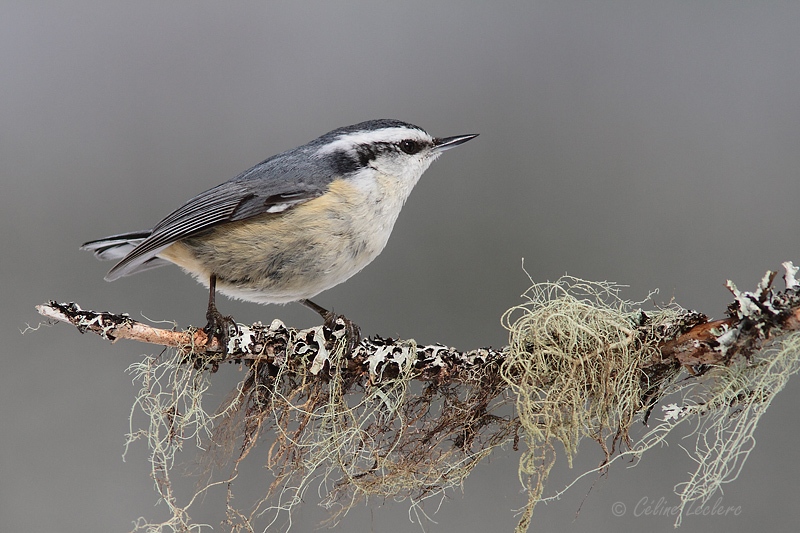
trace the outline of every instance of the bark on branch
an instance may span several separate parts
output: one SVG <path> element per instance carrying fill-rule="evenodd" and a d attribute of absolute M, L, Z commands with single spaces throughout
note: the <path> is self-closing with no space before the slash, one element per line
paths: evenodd
<path fill-rule="evenodd" d="M 50 319 L 73 324 L 82 333 L 89 331 L 113 342 L 122 338 L 180 349 L 192 357 L 192 362 L 197 366 L 212 365 L 215 369 L 220 363 L 257 361 L 277 365 L 300 358 L 310 365 L 313 374 L 318 374 L 328 363 L 328 355 L 335 342 L 344 335 L 344 324 L 339 324 L 332 330 L 323 325 L 303 330 L 287 327 L 278 319 L 269 324 L 238 325 L 237 331 L 231 333 L 227 346 L 218 346 L 215 338 L 211 344 L 203 329 L 193 328 L 183 331 L 157 328 L 132 319 L 128 314 L 84 310 L 74 303 L 50 302 L 36 307 L 40 314 Z M 711 321 L 703 314 L 687 310 L 677 321 L 664 325 L 650 324 L 645 314 L 638 324 L 638 335 L 643 336 L 655 327 L 661 327 L 660 357 L 641 363 L 643 371 L 682 365 L 694 373 L 701 373 L 705 366 L 727 364 L 734 355 L 749 357 L 777 332 L 800 331 L 800 285 L 794 278 L 797 268 L 790 263 L 784 263 L 786 287 L 783 291 L 774 291 L 772 285 L 776 272 L 767 272 L 755 292 L 741 292 L 729 280 L 727 286 L 736 299 L 727 307 L 728 318 Z M 468 376 L 471 368 L 497 363 L 505 357 L 508 347 L 499 349 L 485 348 L 464 351 L 438 344 L 414 346 L 414 354 L 408 354 L 409 342 L 390 338 L 373 337 L 362 340 L 352 353 L 346 356 L 347 370 L 355 374 L 393 372 L 392 368 L 404 362 L 398 357 L 413 357 L 413 364 L 419 379 L 459 381 Z"/>

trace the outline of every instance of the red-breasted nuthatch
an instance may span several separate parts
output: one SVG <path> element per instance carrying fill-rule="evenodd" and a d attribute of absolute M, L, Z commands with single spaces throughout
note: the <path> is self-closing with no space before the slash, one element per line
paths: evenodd
<path fill-rule="evenodd" d="M 419 127 L 398 120 L 371 120 L 332 131 L 304 145 L 273 156 L 237 176 L 194 197 L 149 230 L 116 235 L 82 244 L 82 249 L 92 251 L 99 259 L 119 261 L 104 278 L 109 281 L 174 262 L 210 289 L 207 332 L 221 335 L 226 324 L 214 305 L 215 289 L 233 298 L 262 303 L 283 303 L 299 301 L 331 321 L 333 315 L 308 299 L 350 278 L 377 257 L 385 246 L 402 207 L 426 168 L 444 151 L 472 139 L 476 134 L 435 139 Z"/>

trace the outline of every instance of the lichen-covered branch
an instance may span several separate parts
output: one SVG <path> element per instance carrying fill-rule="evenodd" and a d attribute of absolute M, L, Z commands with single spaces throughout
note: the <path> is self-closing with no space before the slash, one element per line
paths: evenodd
<path fill-rule="evenodd" d="M 450 347 L 377 337 L 364 339 L 350 352 L 344 322 L 298 330 L 276 320 L 269 324 L 238 325 L 223 347 L 196 327 L 183 331 L 154 328 L 122 314 L 100 313 L 54 302 L 38 306 L 40 314 L 114 341 L 123 338 L 167 346 L 173 349 L 131 365 L 130 370 L 141 389 L 134 406 L 151 420 L 146 430 L 131 430 L 128 440 L 147 439 L 159 496 L 167 503 L 172 518 L 162 523 L 137 522 L 137 530 L 193 530 L 188 510 L 205 488 L 180 505 L 169 478 L 173 456 L 190 437 L 208 454 L 207 472 L 218 471 L 219 462 L 231 465 L 228 475 L 211 482 L 229 486 L 228 514 L 222 525 L 232 531 L 252 531 L 254 521 L 273 512 L 274 519 L 302 502 L 306 490 L 313 485 L 336 522 L 355 504 L 371 497 L 411 501 L 412 510 L 460 485 L 478 463 L 501 444 L 521 451 L 519 475 L 529 495 L 517 531 L 528 529 L 535 504 L 546 499 L 543 486 L 556 459 L 557 442 L 569 463 L 586 437 L 603 448 L 605 468 L 621 457 L 638 458 L 663 443 L 673 428 L 687 420 L 695 421 L 697 469 L 689 481 L 678 485 L 681 505 L 704 500 L 736 476 L 752 447 L 754 429 L 771 401 L 800 367 L 800 289 L 793 264 L 784 262 L 785 290 L 774 288 L 775 272 L 768 272 L 753 292 L 741 291 L 730 281 L 727 285 L 734 298 L 724 319 L 711 321 L 705 315 L 672 305 L 660 308 L 619 298 L 620 286 L 565 277 L 553 283 L 533 283 L 523 304 L 511 308 L 501 319 L 509 332 L 509 345 L 500 349 L 484 348 L 463 352 Z M 267 443 L 259 459 L 274 475 L 270 489 L 248 514 L 233 506 L 232 481 L 259 441 Z M 213 413 L 205 412 L 202 399 L 212 376 L 223 363 L 242 365 L 247 371 L 229 398 Z M 682 399 L 662 407 L 665 416 L 640 439 L 630 435 L 634 420 L 648 421 L 656 405 L 679 392 Z"/>
<path fill-rule="evenodd" d="M 786 291 L 773 292 L 774 272 L 768 272 L 755 292 L 741 292 L 729 281 L 727 285 L 737 299 L 729 305 L 728 318 L 711 321 L 701 313 L 683 310 L 669 317 L 665 323 L 654 323 L 643 313 L 637 320 L 635 334 L 643 339 L 653 331 L 659 331 L 659 352 L 655 358 L 639 363 L 642 369 L 675 364 L 691 368 L 727 363 L 734 353 L 745 356 L 757 349 L 776 330 L 783 332 L 800 330 L 800 298 L 797 294 L 798 286 L 793 274 L 789 274 Z M 210 344 L 204 329 L 192 328 L 184 331 L 157 328 L 132 319 L 130 315 L 86 310 L 73 303 L 50 302 L 36 307 L 40 314 L 51 319 L 72 324 L 81 332 L 93 332 L 110 341 L 126 339 L 180 349 L 193 355 L 198 365 L 206 361 L 218 365 L 223 362 L 262 361 L 273 365 L 301 358 L 311 365 L 312 374 L 317 374 L 328 362 L 327 355 L 335 341 L 344 334 L 343 324 L 332 331 L 323 326 L 300 330 L 288 327 L 278 319 L 269 324 L 238 325 L 238 331 L 230 337 L 226 348 Z M 415 346 L 411 354 L 408 341 L 376 337 L 362 340 L 353 352 L 346 357 L 346 370 L 374 375 L 384 372 L 396 372 L 396 367 L 411 362 L 419 378 L 443 381 L 459 381 L 477 366 L 496 364 L 504 359 L 508 347 L 498 349 L 482 348 L 464 351 L 438 344 Z M 796 268 L 787 262 L 786 268 Z"/>
<path fill-rule="evenodd" d="M 129 315 L 85 310 L 76 304 L 51 302 L 36 307 L 40 314 L 51 319 L 72 324 L 82 333 L 91 332 L 113 342 L 126 339 L 174 348 L 184 351 L 196 366 L 208 364 L 218 365 L 225 362 L 256 362 L 277 365 L 288 364 L 292 367 L 307 364 L 312 375 L 317 375 L 322 370 L 331 371 L 329 355 L 335 344 L 344 334 L 344 324 L 340 323 L 332 330 L 324 325 L 301 330 L 288 327 L 281 321 L 276 319 L 270 324 L 237 325 L 237 331 L 229 336 L 226 348 L 211 345 L 203 329 L 193 328 L 183 331 L 160 329 L 132 319 Z M 375 337 L 361 340 L 353 352 L 346 357 L 342 371 L 379 377 L 395 377 L 399 368 L 410 363 L 421 378 L 448 381 L 458 381 L 469 375 L 470 369 L 495 363 L 503 357 L 503 350 L 483 348 L 463 352 L 440 344 L 419 346 L 412 342 L 387 338 Z"/>

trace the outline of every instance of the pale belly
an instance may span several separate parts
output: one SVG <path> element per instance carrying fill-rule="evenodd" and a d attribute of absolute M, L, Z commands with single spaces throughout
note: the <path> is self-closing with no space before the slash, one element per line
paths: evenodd
<path fill-rule="evenodd" d="M 262 303 L 285 303 L 312 297 L 348 279 L 374 260 L 384 248 L 402 206 L 379 201 L 352 203 L 347 186 L 335 188 L 333 192 L 282 213 L 261 215 L 247 220 L 223 224 L 202 234 L 178 241 L 158 255 L 176 264 L 208 287 L 211 274 L 217 275 L 217 290 L 233 298 Z"/>

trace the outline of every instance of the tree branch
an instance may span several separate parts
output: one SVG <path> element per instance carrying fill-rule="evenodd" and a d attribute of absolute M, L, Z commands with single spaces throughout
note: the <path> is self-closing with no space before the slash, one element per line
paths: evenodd
<path fill-rule="evenodd" d="M 252 532 L 251 522 L 269 509 L 292 510 L 312 481 L 330 489 L 321 496 L 334 521 L 362 498 L 410 499 L 414 504 L 460 485 L 476 464 L 498 446 L 525 443 L 518 473 L 529 495 L 517 531 L 526 531 L 556 456 L 556 441 L 570 461 L 585 436 L 598 443 L 605 454 L 604 468 L 620 456 L 638 457 L 663 443 L 670 431 L 684 420 L 696 420 L 698 468 L 691 480 L 678 486 L 681 506 L 705 500 L 742 467 L 758 421 L 773 397 L 800 368 L 800 335 L 788 333 L 800 331 L 800 287 L 793 264 L 784 262 L 786 289 L 773 289 L 776 272 L 767 272 L 754 292 L 740 291 L 729 280 L 727 286 L 734 298 L 724 319 L 710 321 L 706 315 L 672 306 L 647 312 L 618 297 L 618 286 L 565 277 L 553 283 L 534 284 L 525 295 L 529 301 L 508 311 L 502 319 L 510 333 L 509 346 L 461 351 L 454 348 L 379 337 L 363 339 L 349 352 L 344 321 L 298 330 L 275 320 L 270 324 L 236 325 L 223 347 L 198 327 L 180 331 L 158 328 L 133 320 L 129 315 L 83 310 L 76 304 L 51 302 L 36 307 L 41 315 L 76 326 L 81 333 L 91 331 L 112 342 L 123 338 L 175 348 L 173 352 L 130 365 L 136 381 L 143 385 L 135 404 L 150 417 L 149 429 L 130 434 L 128 442 L 147 436 L 160 497 L 171 504 L 172 519 L 162 524 L 140 524 L 136 529 L 191 529 L 186 507 L 176 505 L 168 468 L 186 435 L 211 434 L 203 449 L 216 450 L 234 462 L 228 486 L 262 433 L 274 430 L 266 461 L 276 479 L 249 517 L 234 508 L 229 486 L 227 523 Z M 199 408 L 211 375 L 224 362 L 243 364 L 248 371 L 214 416 Z M 680 390 L 683 399 L 664 407 L 665 417 L 636 443 L 628 435 L 636 418 L 646 421 L 657 403 Z M 283 509 L 266 503 L 278 493 L 278 500 L 296 502 Z M 420 390 L 407 387 L 412 378 L 426 383 Z"/>
<path fill-rule="evenodd" d="M 216 365 L 223 362 L 260 361 L 274 364 L 300 357 L 306 359 L 316 375 L 325 362 L 334 342 L 344 334 L 343 323 L 331 330 L 323 325 L 303 330 L 287 327 L 279 319 L 266 326 L 259 322 L 249 326 L 239 325 L 224 349 L 216 345 L 216 340 L 210 345 L 204 329 L 190 328 L 184 331 L 157 328 L 132 319 L 127 313 L 96 312 L 82 309 L 76 304 L 51 302 L 36 307 L 40 314 L 50 319 L 75 325 L 81 333 L 89 331 L 113 342 L 126 339 L 180 349 L 196 357 L 196 363 L 208 359 Z M 646 316 L 638 325 L 638 337 L 644 337 L 653 327 L 662 328 L 659 357 L 641 363 L 642 368 L 677 365 L 696 369 L 706 365 L 728 364 L 733 353 L 748 357 L 776 332 L 800 331 L 800 300 L 797 283 L 791 275 L 785 291 L 773 293 L 771 285 L 776 273 L 769 271 L 755 292 L 739 292 L 729 280 L 728 287 L 737 299 L 728 306 L 728 318 L 711 321 L 703 314 L 687 310 L 670 324 L 651 324 Z M 413 364 L 422 379 L 456 380 L 474 366 L 497 363 L 505 357 L 508 347 L 500 349 L 483 348 L 464 351 L 436 344 L 414 347 Z M 360 369 L 373 374 L 386 365 L 403 363 L 396 356 L 408 349 L 408 341 L 386 338 L 364 338 L 348 358 L 349 371 Z"/>

